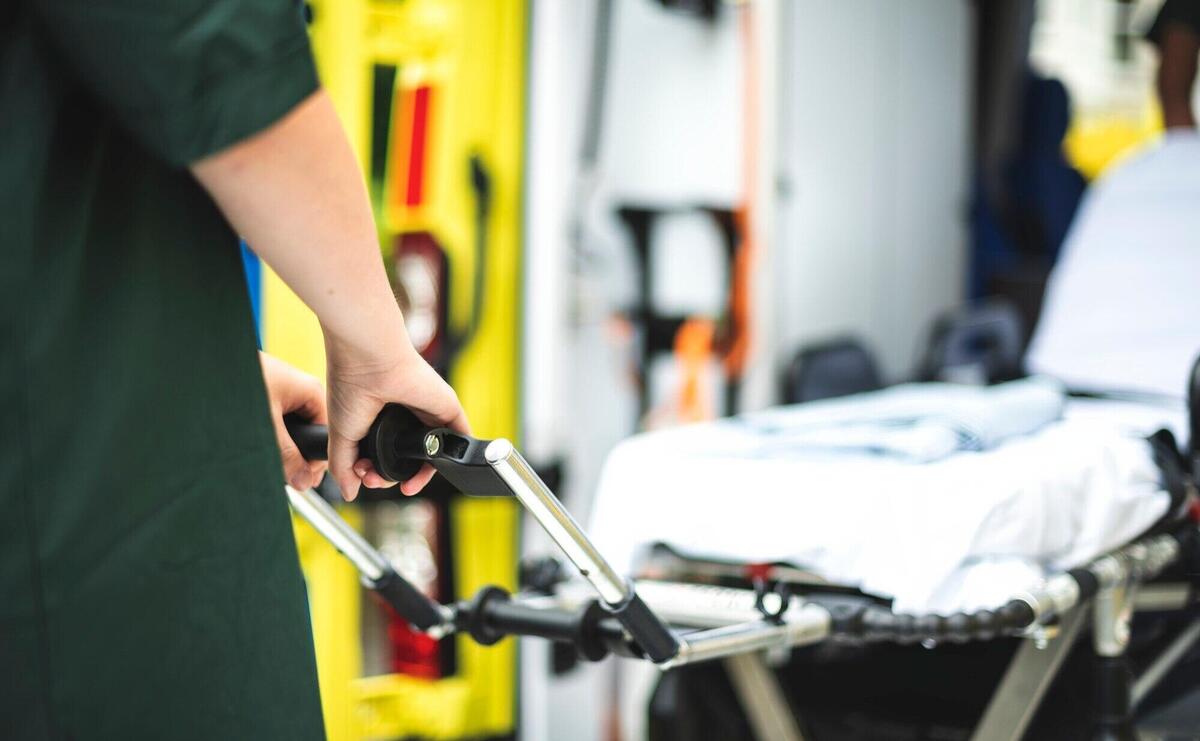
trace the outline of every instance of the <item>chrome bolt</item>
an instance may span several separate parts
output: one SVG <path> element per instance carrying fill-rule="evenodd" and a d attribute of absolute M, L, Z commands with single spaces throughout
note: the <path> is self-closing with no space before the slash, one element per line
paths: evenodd
<path fill-rule="evenodd" d="M 426 453 L 431 457 L 437 455 L 440 450 L 440 438 L 434 433 L 428 433 L 424 439 L 424 445 Z"/>

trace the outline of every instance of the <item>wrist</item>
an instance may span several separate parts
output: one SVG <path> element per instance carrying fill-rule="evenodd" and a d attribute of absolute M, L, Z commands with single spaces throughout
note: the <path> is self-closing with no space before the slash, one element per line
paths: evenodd
<path fill-rule="evenodd" d="M 376 321 L 366 322 L 349 330 L 336 328 L 322 322 L 322 328 L 327 355 L 330 362 L 365 372 L 381 371 L 408 365 L 419 360 L 419 355 L 413 347 L 406 331 L 401 314 L 397 307 L 391 317 L 381 317 Z"/>

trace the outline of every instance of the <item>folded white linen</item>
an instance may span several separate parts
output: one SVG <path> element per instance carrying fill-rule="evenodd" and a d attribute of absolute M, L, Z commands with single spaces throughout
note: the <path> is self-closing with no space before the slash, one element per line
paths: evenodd
<path fill-rule="evenodd" d="M 949 384 L 911 384 L 855 397 L 852 409 L 844 399 L 800 407 L 785 407 L 777 412 L 746 418 L 746 424 L 756 424 L 773 439 L 762 450 L 763 455 L 793 455 L 811 453 L 842 452 L 896 456 L 920 463 L 935 461 L 962 450 L 987 450 L 1012 437 L 1029 434 L 1062 417 L 1066 393 L 1059 383 L 1046 378 L 1029 378 L 989 387 L 978 387 Z"/>
<path fill-rule="evenodd" d="M 961 390 L 930 384 L 832 402 L 780 409 L 738 419 L 642 435 L 620 444 L 607 459 L 592 511 L 591 530 L 598 546 L 625 572 L 631 572 L 645 546 L 663 541 L 685 554 L 746 561 L 790 561 L 834 581 L 895 599 L 896 610 L 918 612 L 994 607 L 1050 570 L 1074 567 L 1137 536 L 1162 516 L 1169 501 L 1144 435 L 1179 421 L 1180 411 L 1071 401 L 1065 416 L 1031 435 L 1012 437 L 986 450 L 958 452 L 921 465 L 906 458 L 845 450 L 834 453 L 781 446 L 777 430 L 895 411 L 922 402 L 941 404 Z"/>

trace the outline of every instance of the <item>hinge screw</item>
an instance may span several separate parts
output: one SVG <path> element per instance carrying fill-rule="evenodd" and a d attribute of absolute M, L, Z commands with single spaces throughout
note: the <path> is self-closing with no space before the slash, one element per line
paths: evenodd
<path fill-rule="evenodd" d="M 428 456 L 436 456 L 441 449 L 440 438 L 434 433 L 430 433 L 425 436 L 424 442 L 425 450 Z"/>

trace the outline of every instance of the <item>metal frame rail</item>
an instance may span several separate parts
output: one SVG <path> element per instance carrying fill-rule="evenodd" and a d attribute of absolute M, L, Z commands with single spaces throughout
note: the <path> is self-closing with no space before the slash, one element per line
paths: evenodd
<path fill-rule="evenodd" d="M 362 448 L 383 476 L 400 481 L 428 462 L 465 495 L 516 497 L 589 583 L 594 599 L 512 596 L 495 587 L 484 588 L 473 600 L 443 607 L 409 584 L 315 492 L 287 490 L 293 508 L 353 563 L 367 585 L 376 590 L 416 627 L 436 637 L 464 631 L 481 643 L 493 643 L 508 635 L 530 635 L 573 644 L 583 658 L 597 660 L 612 653 L 649 659 L 661 669 L 770 649 L 784 649 L 831 640 L 850 642 L 892 641 L 901 643 L 985 640 L 1002 635 L 1028 635 L 1044 641 L 1060 618 L 1095 597 L 1099 650 L 1118 656 L 1127 641 L 1133 586 L 1156 575 L 1196 544 L 1198 531 L 1191 521 L 1174 531 L 1145 538 L 1100 558 L 1085 567 L 1055 575 L 998 609 L 944 616 L 898 615 L 874 603 L 830 608 L 784 595 L 774 611 L 764 611 L 762 593 L 650 582 L 636 585 L 618 574 L 524 458 L 508 440 L 479 440 L 445 428 L 428 429 L 400 405 L 387 405 L 373 425 Z M 326 430 L 291 419 L 288 425 L 303 454 L 312 459 L 324 457 Z"/>

